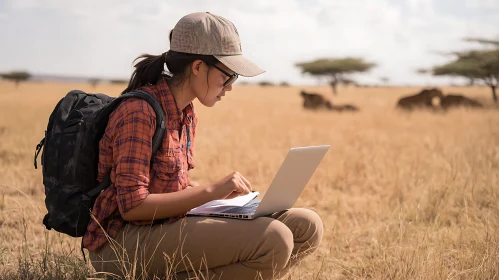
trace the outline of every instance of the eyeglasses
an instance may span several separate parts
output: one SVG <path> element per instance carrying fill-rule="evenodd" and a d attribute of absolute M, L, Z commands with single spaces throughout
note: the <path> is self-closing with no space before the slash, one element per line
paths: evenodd
<path fill-rule="evenodd" d="M 238 79 L 239 75 L 236 73 L 232 74 L 232 75 L 228 73 L 219 67 L 213 64 L 212 66 L 214 67 L 224 74 L 230 78 L 222 85 L 225 87 L 226 87 L 232 84 Z"/>

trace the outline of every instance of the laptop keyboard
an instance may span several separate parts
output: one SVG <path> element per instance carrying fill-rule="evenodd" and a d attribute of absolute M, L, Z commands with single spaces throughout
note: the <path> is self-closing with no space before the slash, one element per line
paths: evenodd
<path fill-rule="evenodd" d="M 258 207 L 258 206 L 260 203 L 260 201 L 254 201 L 256 202 L 252 202 L 241 207 L 232 207 L 226 210 L 222 211 L 222 213 L 226 213 L 243 214 L 249 214 L 255 212 Z"/>

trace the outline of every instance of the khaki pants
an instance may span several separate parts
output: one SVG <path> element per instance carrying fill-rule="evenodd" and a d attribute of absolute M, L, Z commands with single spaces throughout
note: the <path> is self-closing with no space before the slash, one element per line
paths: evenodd
<path fill-rule="evenodd" d="M 133 279 L 151 278 L 155 275 L 168 279 L 196 279 L 195 275 L 202 279 L 279 279 L 299 260 L 311 253 L 318 247 L 323 235 L 323 225 L 319 216 L 314 212 L 307 209 L 295 208 L 252 220 L 242 220 L 206 217 L 187 217 L 171 224 L 160 224 L 152 226 L 139 226 L 127 225 L 120 231 L 115 239 L 107 243 L 96 252 L 90 252 L 91 263 L 97 272 L 106 272 Z"/>

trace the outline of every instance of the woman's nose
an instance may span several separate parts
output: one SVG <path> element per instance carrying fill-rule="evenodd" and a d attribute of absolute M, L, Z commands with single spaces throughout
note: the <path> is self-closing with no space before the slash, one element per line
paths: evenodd
<path fill-rule="evenodd" d="M 227 91 L 231 91 L 232 89 L 232 84 L 229 85 L 224 88 L 226 92 Z"/>

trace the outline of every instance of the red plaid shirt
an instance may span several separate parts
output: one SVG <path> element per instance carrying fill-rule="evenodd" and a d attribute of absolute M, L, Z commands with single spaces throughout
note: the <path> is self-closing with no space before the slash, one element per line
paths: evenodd
<path fill-rule="evenodd" d="M 192 103 L 187 106 L 182 112 L 178 109 L 174 97 L 163 79 L 155 85 L 139 88 L 151 94 L 161 105 L 166 115 L 166 132 L 161 146 L 157 151 L 151 170 L 150 161 L 152 153 L 152 139 L 156 126 L 156 116 L 151 106 L 144 100 L 133 98 L 123 101 L 111 115 L 104 134 L 99 144 L 98 180 L 101 181 L 107 171 L 111 169 L 110 177 L 112 184 L 99 195 L 92 210 L 95 220 L 91 220 L 83 237 L 83 246 L 93 252 L 108 241 L 103 228 L 111 238 L 115 237 L 125 222 L 120 215 L 137 206 L 151 193 L 164 193 L 180 191 L 186 188 L 190 182 L 188 170 L 194 168 L 193 151 L 193 144 L 188 150 L 186 134 L 189 130 L 191 143 L 194 143 L 197 120 Z M 136 225 L 145 225 L 154 222 L 142 220 L 129 222 Z M 172 222 L 184 216 L 168 218 L 166 222 Z"/>

